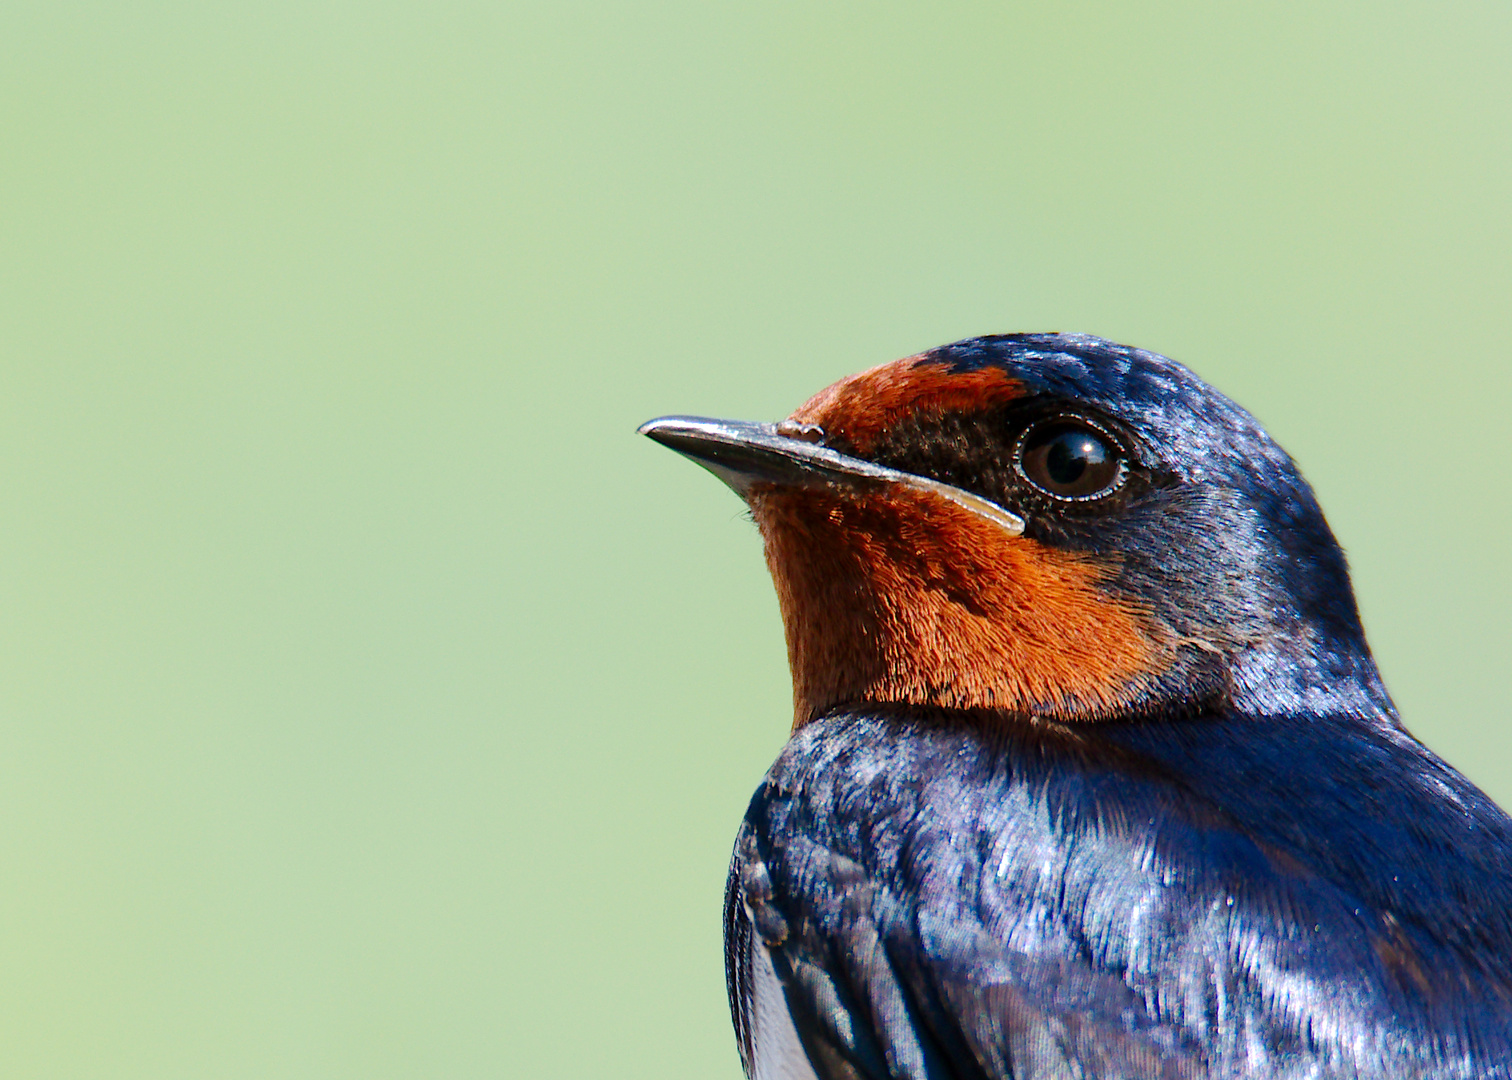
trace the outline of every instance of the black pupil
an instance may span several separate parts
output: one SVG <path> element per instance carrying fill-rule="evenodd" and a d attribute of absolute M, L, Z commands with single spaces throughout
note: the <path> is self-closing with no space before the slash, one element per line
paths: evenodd
<path fill-rule="evenodd" d="M 1045 424 L 1029 432 L 1024 441 L 1021 462 L 1024 475 L 1035 485 L 1051 495 L 1069 499 L 1086 499 L 1095 498 L 1117 487 L 1124 476 L 1124 466 L 1116 448 L 1098 431 L 1086 425 L 1070 421 L 1060 421 Z"/>
<path fill-rule="evenodd" d="M 1088 432 L 1068 431 L 1056 436 L 1050 443 L 1045 461 L 1046 470 L 1053 481 L 1060 485 L 1072 485 L 1084 475 L 1089 468 L 1104 464 L 1107 459 L 1106 449 L 1102 443 Z"/>

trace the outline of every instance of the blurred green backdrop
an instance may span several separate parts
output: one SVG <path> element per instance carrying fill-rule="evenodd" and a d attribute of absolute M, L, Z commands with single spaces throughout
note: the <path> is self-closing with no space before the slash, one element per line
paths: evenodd
<path fill-rule="evenodd" d="M 729 844 L 747 798 L 786 734 L 789 691 L 779 624 L 753 528 L 714 479 L 632 433 L 637 422 L 668 411 L 773 419 L 841 374 L 962 336 L 1014 328 L 1092 331 L 1181 358 L 1255 412 L 1304 465 L 1352 558 L 1364 613 L 1388 681 L 1412 729 L 1501 800 L 1512 804 L 1512 708 L 1506 700 L 1512 299 L 1512 14 L 1506 3 L 1114 4 L 166 3 L 7 4 L 0 25 L 0 1074 L 17 1077 L 738 1077 L 722 986 L 718 909 Z"/>

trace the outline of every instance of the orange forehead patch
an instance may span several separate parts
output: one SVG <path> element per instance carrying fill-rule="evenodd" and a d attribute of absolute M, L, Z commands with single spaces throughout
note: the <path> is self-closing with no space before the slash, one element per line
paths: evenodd
<path fill-rule="evenodd" d="M 954 372 L 946 365 L 930 361 L 926 353 L 893 361 L 842 379 L 813 396 L 790 416 L 791 421 L 820 425 L 828 435 L 841 437 L 858 451 L 865 454 L 877 436 L 908 415 L 985 409 L 1024 396 L 1023 386 L 998 367 L 986 366 L 972 371 Z"/>
<path fill-rule="evenodd" d="M 989 709 L 1066 719 L 1110 716 L 1133 704 L 1174 653 L 1169 632 L 1136 606 L 1113 598 L 1102 586 L 1114 569 L 1103 561 L 1011 536 L 989 521 L 932 493 L 900 487 L 878 492 L 804 488 L 756 489 L 750 499 L 779 597 L 794 682 L 796 727 L 838 706 L 866 703 L 898 703 L 964 709 Z"/>

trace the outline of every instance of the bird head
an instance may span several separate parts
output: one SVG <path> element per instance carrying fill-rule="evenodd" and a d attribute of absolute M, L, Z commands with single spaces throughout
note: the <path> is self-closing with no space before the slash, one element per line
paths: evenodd
<path fill-rule="evenodd" d="M 777 425 L 665 416 L 640 431 L 711 469 L 746 500 L 760 529 L 782 612 L 794 685 L 795 727 L 837 709 L 865 705 L 918 706 L 1066 723 L 1194 714 L 1224 708 L 1248 712 L 1349 711 L 1395 721 L 1365 641 L 1343 556 L 1307 483 L 1251 416 L 1173 360 L 1085 335 L 1015 334 L 967 340 L 870 369 L 825 388 Z"/>

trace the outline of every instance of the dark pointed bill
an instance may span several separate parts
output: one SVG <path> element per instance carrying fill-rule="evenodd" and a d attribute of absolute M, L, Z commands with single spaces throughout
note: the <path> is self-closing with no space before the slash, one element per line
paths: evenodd
<path fill-rule="evenodd" d="M 780 486 L 833 486 L 900 485 L 937 495 L 991 521 L 1015 537 L 1024 533 L 1025 520 L 981 496 L 931 479 L 893 469 L 844 454 L 818 444 L 780 434 L 775 424 L 723 420 L 686 416 L 666 416 L 644 423 L 637 431 L 678 452 L 708 469 L 744 498 L 754 484 L 768 483 Z"/>

